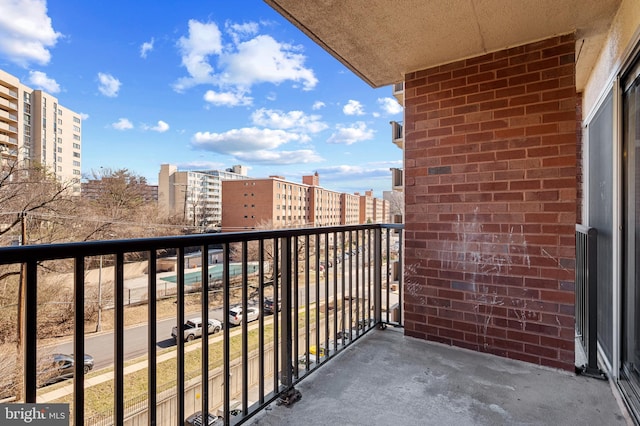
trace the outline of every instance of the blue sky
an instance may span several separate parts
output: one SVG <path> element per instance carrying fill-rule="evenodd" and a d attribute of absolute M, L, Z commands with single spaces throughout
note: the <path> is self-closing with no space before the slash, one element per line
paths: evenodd
<path fill-rule="evenodd" d="M 101 167 L 129 169 L 156 184 L 161 163 L 173 163 L 183 170 L 224 169 L 236 164 L 246 165 L 252 178 L 278 174 L 293 182 L 318 171 L 322 187 L 348 193 L 373 189 L 377 197 L 391 188 L 389 167 L 401 167 L 402 151 L 391 143 L 390 120 L 402 121 L 401 109 L 392 96 L 390 86 L 374 90 L 260 0 L 91 1 L 83 0 L 0 0 L 0 68 L 20 78 L 25 85 L 54 94 L 62 105 L 83 115 L 82 170 L 84 176 Z"/>

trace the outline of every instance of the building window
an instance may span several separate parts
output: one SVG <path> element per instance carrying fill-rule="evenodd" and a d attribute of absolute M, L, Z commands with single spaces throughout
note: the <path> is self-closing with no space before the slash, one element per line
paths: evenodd
<path fill-rule="evenodd" d="M 75 126 L 74 124 L 73 129 L 74 130 L 72 131 L 77 132 L 79 133 L 81 130 L 79 126 Z"/>
<path fill-rule="evenodd" d="M 62 153 L 62 147 L 58 147 L 57 150 L 58 153 Z"/>
<path fill-rule="evenodd" d="M 80 170 L 78 170 L 74 169 L 73 172 L 74 175 L 79 175 L 81 174 Z"/>
<path fill-rule="evenodd" d="M 80 124 L 81 122 L 80 118 L 74 116 L 73 118 L 73 122 L 76 123 Z"/>
<path fill-rule="evenodd" d="M 58 125 L 62 125 L 62 119 L 58 119 Z"/>
<path fill-rule="evenodd" d="M 73 157 L 78 158 L 80 158 L 80 153 L 76 152 L 74 152 L 73 155 Z"/>
<path fill-rule="evenodd" d="M 73 144 L 73 148 L 76 149 L 81 149 L 80 144 L 74 143 Z"/>

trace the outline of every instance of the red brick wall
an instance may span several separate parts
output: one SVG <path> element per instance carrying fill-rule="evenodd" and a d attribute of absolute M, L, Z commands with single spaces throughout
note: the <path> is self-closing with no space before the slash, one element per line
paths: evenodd
<path fill-rule="evenodd" d="M 575 91 L 574 36 L 566 35 L 409 74 L 405 78 L 406 255 L 405 260 L 405 331 L 408 335 L 568 370 L 574 369 L 574 285 L 576 202 L 576 137 L 577 97 Z"/>

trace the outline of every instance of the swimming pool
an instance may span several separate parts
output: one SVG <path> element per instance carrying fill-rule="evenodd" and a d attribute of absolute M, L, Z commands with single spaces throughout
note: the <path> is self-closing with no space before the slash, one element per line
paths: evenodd
<path fill-rule="evenodd" d="M 222 279 L 223 275 L 223 264 L 216 264 L 208 268 L 209 282 Z M 201 282 L 201 271 L 187 272 L 184 279 L 185 285 L 190 286 Z M 229 274 L 231 278 L 242 274 L 242 264 L 229 264 Z M 177 283 L 177 274 L 160 278 L 162 280 L 173 283 Z M 258 269 L 258 264 L 247 264 L 247 270 L 249 274 L 256 272 Z"/>

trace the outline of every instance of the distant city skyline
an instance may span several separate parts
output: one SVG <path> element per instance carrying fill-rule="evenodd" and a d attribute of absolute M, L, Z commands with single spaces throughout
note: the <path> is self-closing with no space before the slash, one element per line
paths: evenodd
<path fill-rule="evenodd" d="M 173 163 L 183 170 L 225 169 L 235 164 L 247 165 L 250 176 L 258 178 L 276 174 L 294 182 L 317 171 L 328 188 L 348 193 L 372 189 L 377 197 L 391 188 L 391 167 L 402 167 L 402 152 L 391 143 L 390 120 L 402 121 L 402 112 L 389 87 L 373 90 L 260 0 L 245 0 L 240 8 L 236 2 L 204 3 L 200 2 L 160 3 L 143 0 L 132 4 L 29 0 L 20 0 L 2 4 L 4 19 L 0 19 L 0 68 L 16 76 L 26 84 L 49 93 L 82 116 L 82 175 L 87 176 L 101 167 L 116 169 L 125 168 L 148 179 L 149 184 L 156 184 L 161 163 Z"/>

